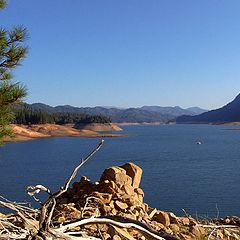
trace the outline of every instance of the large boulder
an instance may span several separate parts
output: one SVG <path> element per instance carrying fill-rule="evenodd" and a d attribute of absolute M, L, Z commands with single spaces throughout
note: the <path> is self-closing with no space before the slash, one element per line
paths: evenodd
<path fill-rule="evenodd" d="M 154 216 L 155 220 L 160 223 L 162 223 L 164 226 L 169 227 L 170 225 L 170 219 L 168 213 L 163 211 L 158 211 Z"/>
<path fill-rule="evenodd" d="M 138 166 L 131 162 L 128 163 L 124 164 L 124 165 L 120 167 L 124 169 L 125 169 L 127 175 L 131 177 L 132 181 L 132 185 L 134 188 L 138 188 L 140 184 L 142 175 L 142 169 Z"/>
<path fill-rule="evenodd" d="M 103 173 L 101 177 L 100 182 L 107 180 L 115 182 L 117 186 L 121 188 L 122 186 L 127 185 L 131 185 L 132 181 L 132 178 L 126 174 L 126 170 L 120 167 L 111 167 L 107 169 L 106 169 Z"/>

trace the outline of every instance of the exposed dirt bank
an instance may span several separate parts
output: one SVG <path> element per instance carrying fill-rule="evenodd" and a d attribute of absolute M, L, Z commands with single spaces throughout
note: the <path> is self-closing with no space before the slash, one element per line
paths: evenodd
<path fill-rule="evenodd" d="M 77 124 L 73 127 L 80 130 L 89 130 L 97 132 L 107 132 L 118 131 L 122 131 L 122 129 L 115 124 L 111 123 L 93 123 L 89 124 Z"/>
<path fill-rule="evenodd" d="M 36 139 L 40 138 L 51 137 L 69 136 L 74 137 L 116 137 L 125 136 L 125 134 L 103 134 L 99 133 L 102 132 L 110 131 L 110 126 L 103 126 L 105 125 L 98 126 L 96 123 L 93 127 L 85 125 L 85 128 L 83 127 L 79 129 L 74 128 L 72 124 L 63 125 L 49 124 L 26 125 L 19 125 L 13 124 L 9 126 L 13 129 L 13 130 L 16 136 L 16 137 L 12 139 L 10 138 L 5 138 L 5 141 L 24 141 Z M 118 131 L 122 130 L 120 128 L 113 124 L 112 125 L 111 131 Z M 115 127 L 118 130 L 114 130 Z"/>

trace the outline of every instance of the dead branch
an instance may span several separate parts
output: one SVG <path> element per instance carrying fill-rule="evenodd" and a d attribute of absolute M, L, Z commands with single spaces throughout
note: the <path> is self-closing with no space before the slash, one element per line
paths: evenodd
<path fill-rule="evenodd" d="M 79 164 L 75 167 L 70 176 L 65 183 L 64 186 L 60 187 L 60 189 L 58 192 L 51 194 L 49 198 L 43 203 L 41 210 L 39 224 L 40 231 L 45 231 L 49 229 L 50 224 L 52 216 L 56 203 L 56 199 L 64 193 L 66 192 L 71 182 L 75 177 L 78 171 L 82 166 L 84 164 L 98 151 L 99 151 L 102 146 L 104 142 L 104 140 L 102 140 L 94 150 L 85 158 L 81 160 Z"/>
<path fill-rule="evenodd" d="M 149 226 L 138 221 L 117 216 L 108 216 L 104 217 L 94 217 L 73 222 L 74 223 L 69 223 L 56 229 L 57 232 L 65 232 L 71 229 L 72 228 L 85 225 L 94 224 L 110 224 L 118 227 L 125 228 L 135 228 L 135 229 L 148 235 L 155 239 L 160 240 L 177 240 L 177 238 L 173 236 L 164 233 L 160 233 L 153 229 L 149 227 Z"/>
<path fill-rule="evenodd" d="M 238 226 L 234 225 L 210 225 L 198 224 L 195 226 L 206 228 L 240 228 Z"/>
<path fill-rule="evenodd" d="M 15 207 L 16 209 L 24 211 L 31 213 L 38 213 L 39 211 L 40 210 L 29 207 L 23 206 L 29 203 L 25 203 L 15 202 L 11 201 L 4 197 L 0 195 L 0 198 L 4 201 L 0 201 L 0 207 L 2 203 L 2 205 L 9 204 Z"/>

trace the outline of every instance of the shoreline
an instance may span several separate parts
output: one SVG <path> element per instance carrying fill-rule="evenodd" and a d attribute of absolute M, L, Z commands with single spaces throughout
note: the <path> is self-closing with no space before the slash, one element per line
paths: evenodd
<path fill-rule="evenodd" d="M 80 239 L 90 239 L 98 234 L 101 226 L 101 238 L 93 238 L 96 239 L 126 239 L 131 240 L 138 239 L 195 240 L 212 240 L 216 239 L 227 240 L 239 240 L 240 226 L 240 216 L 234 215 L 211 217 L 192 216 L 182 209 L 185 214 L 177 215 L 174 212 L 151 206 L 145 199 L 144 189 L 141 188 L 141 183 L 143 172 L 142 168 L 132 162 L 127 162 L 120 166 L 111 166 L 105 169 L 97 182 L 93 182 L 86 176 L 81 176 L 80 181 L 75 181 L 67 187 L 65 191 L 62 191 L 62 187 L 47 198 L 40 207 L 36 208 L 31 207 L 23 208 L 23 205 L 4 198 L 2 200 L 2 208 L 9 211 L 0 212 L 0 216 L 6 225 L 7 233 L 3 239 L 9 239 L 9 234 L 14 233 L 14 240 L 16 235 L 14 225 L 21 229 L 28 230 L 26 237 L 32 236 L 32 233 L 38 233 L 40 228 L 37 228 L 42 218 L 42 210 L 49 202 L 49 200 L 54 201 L 52 196 L 59 196 L 53 208 L 45 210 L 53 213 L 49 221 L 55 225 L 48 229 L 54 229 L 54 230 L 63 228 L 72 234 L 81 235 Z M 31 188 L 39 190 L 42 185 L 37 185 Z M 23 224 L 23 216 L 25 221 L 28 221 L 34 224 Z M 26 191 L 29 195 L 32 193 L 30 188 Z M 58 235 L 54 235 L 53 239 L 59 239 Z M 70 177 L 75 178 L 74 170 Z M 82 163 L 80 162 L 76 171 L 77 172 Z M 89 203 L 87 199 L 92 199 L 93 202 Z M 84 212 L 88 214 L 83 217 Z M 98 217 L 95 216 L 97 211 Z M 33 192 L 33 196 L 37 193 Z"/>
<path fill-rule="evenodd" d="M 15 135 L 15 138 L 6 137 L 3 142 L 17 142 L 28 141 L 42 138 L 57 137 L 72 137 L 93 138 L 122 137 L 127 136 L 127 134 L 115 133 L 111 132 L 122 131 L 122 129 L 115 125 L 116 124 L 86 124 L 81 127 L 77 129 L 73 127 L 73 124 L 60 125 L 54 124 L 39 124 L 27 125 L 11 124 L 10 127 L 13 131 Z M 98 131 L 94 130 L 97 129 Z"/>
<path fill-rule="evenodd" d="M 150 122 L 144 122 L 140 123 L 136 122 L 125 122 L 121 123 L 113 123 L 99 124 L 95 123 L 89 124 L 81 124 L 78 128 L 74 128 L 73 124 L 58 125 L 56 124 L 35 124 L 29 125 L 11 124 L 10 127 L 13 131 L 16 137 L 12 138 L 8 137 L 4 138 L 4 142 L 15 142 L 28 141 L 36 139 L 54 137 L 71 137 L 94 138 L 102 138 L 123 137 L 128 136 L 128 134 L 114 133 L 112 132 L 117 132 L 122 131 L 121 127 L 128 126 L 145 126 L 150 125 L 150 126 L 178 124 L 176 123 Z M 240 126 L 240 122 L 228 122 L 230 123 L 212 124 L 207 124 L 210 125 L 233 126 L 237 128 L 230 128 L 225 130 L 233 130 L 238 131 L 240 128 L 236 127 Z"/>

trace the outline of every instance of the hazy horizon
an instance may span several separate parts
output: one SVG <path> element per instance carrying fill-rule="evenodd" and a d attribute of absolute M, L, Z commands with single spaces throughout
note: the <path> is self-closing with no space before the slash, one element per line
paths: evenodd
<path fill-rule="evenodd" d="M 15 25 L 23 25 L 28 29 L 29 37 L 27 44 L 30 48 L 29 54 L 23 65 L 14 71 L 16 81 L 26 84 L 29 90 L 27 102 L 42 102 L 53 106 L 66 104 L 76 106 L 97 106 L 137 107 L 145 105 L 172 106 L 180 106 L 184 108 L 195 106 L 205 109 L 215 109 L 221 107 L 234 99 L 240 91 L 240 73 L 238 64 L 240 60 L 240 28 L 239 1 L 214 1 L 204 0 L 200 1 L 178 0 L 165 1 L 151 0 L 131 1 L 123 0 L 118 2 L 107 0 L 101 2 L 96 0 L 86 1 L 70 1 L 44 0 L 39 2 L 27 0 L 23 1 L 11 0 L 6 9 L 0 12 L 1 26 L 8 29 Z"/>
<path fill-rule="evenodd" d="M 112 108 L 124 109 L 133 108 L 140 108 L 145 106 L 149 106 L 166 107 L 179 107 L 183 109 L 195 108 L 195 107 L 205 110 L 213 110 L 211 109 L 205 109 L 198 106 L 183 107 L 178 105 L 170 106 L 154 105 L 150 105 L 134 106 L 123 107 L 119 106 L 112 106 L 96 105 L 91 105 L 93 106 L 87 105 L 83 106 L 79 105 L 63 104 L 52 105 L 44 102 L 25 102 L 28 104 L 43 104 L 48 105 L 52 107 L 63 106 L 69 106 L 81 108 L 82 107 L 91 107 L 89 108 L 95 107 Z"/>

